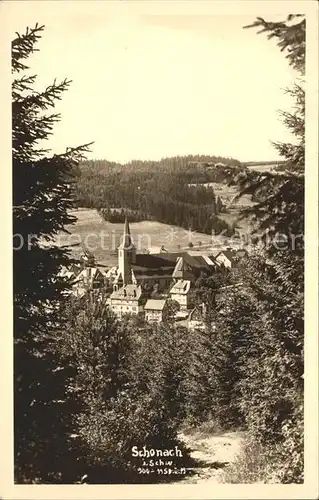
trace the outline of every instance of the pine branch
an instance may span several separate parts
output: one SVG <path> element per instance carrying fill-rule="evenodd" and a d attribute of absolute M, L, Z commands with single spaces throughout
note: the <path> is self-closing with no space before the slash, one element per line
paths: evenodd
<path fill-rule="evenodd" d="M 298 23 L 287 25 L 297 18 L 304 18 L 304 15 L 300 14 L 290 14 L 288 17 L 286 22 L 268 22 L 259 16 L 254 23 L 244 26 L 244 29 L 251 28 L 261 27 L 257 34 L 267 33 L 267 38 L 270 39 L 275 38 L 278 40 L 277 44 L 282 52 L 287 51 L 286 57 L 290 65 L 296 70 L 302 74 L 304 74 L 305 68 L 305 51 L 306 47 L 305 36 L 306 30 L 305 19 L 303 19 Z"/>
<path fill-rule="evenodd" d="M 30 54 L 38 50 L 34 45 L 41 37 L 41 33 L 45 26 L 39 26 L 37 22 L 33 29 L 27 28 L 25 34 L 21 35 L 17 33 L 17 37 L 12 42 L 12 72 L 17 72 L 29 69 L 30 68 L 20 61 L 27 58 L 31 55 Z"/>

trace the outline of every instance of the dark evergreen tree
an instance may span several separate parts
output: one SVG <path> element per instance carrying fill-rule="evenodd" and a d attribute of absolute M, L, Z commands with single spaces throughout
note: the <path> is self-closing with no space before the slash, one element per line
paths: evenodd
<path fill-rule="evenodd" d="M 12 149 L 13 171 L 13 247 L 14 323 L 15 417 L 15 452 L 16 482 L 60 481 L 63 465 L 67 459 L 61 443 L 67 443 L 66 426 L 62 416 L 68 412 L 64 396 L 64 371 L 60 370 L 54 352 L 54 329 L 57 319 L 57 307 L 68 285 L 57 276 L 61 266 L 69 261 L 68 251 L 53 244 L 53 236 L 75 220 L 68 211 L 72 206 L 72 176 L 74 167 L 81 161 L 88 146 L 71 149 L 60 155 L 50 155 L 49 151 L 42 148 L 42 142 L 52 134 L 53 126 L 60 119 L 59 115 L 47 112 L 68 88 L 70 82 L 66 80 L 58 84 L 55 82 L 40 93 L 33 88 L 37 77 L 28 73 L 28 67 L 24 61 L 36 50 L 35 45 L 41 36 L 43 26 L 36 25 L 34 29 L 27 29 L 25 34 L 17 36 L 12 43 L 12 71 L 14 75 L 12 86 Z"/>
<path fill-rule="evenodd" d="M 263 173 L 246 171 L 235 179 L 242 189 L 241 193 L 252 193 L 257 203 L 243 214 L 253 216 L 256 222 L 255 231 L 264 243 L 262 250 L 249 258 L 240 271 L 243 286 L 232 301 L 228 297 L 224 298 L 229 310 L 228 324 L 222 322 L 219 326 L 228 335 L 238 319 L 245 325 L 244 338 L 249 349 L 242 355 L 237 351 L 236 362 L 240 362 L 240 369 L 232 404 L 238 405 L 246 420 L 248 428 L 253 439 L 262 443 L 264 456 L 273 464 L 271 476 L 263 479 L 285 482 L 303 482 L 303 476 L 303 315 L 304 299 L 303 290 L 304 268 L 304 162 L 305 128 L 304 124 L 305 108 L 303 81 L 305 65 L 305 17 L 300 15 L 290 15 L 285 22 L 268 22 L 259 17 L 251 27 L 260 27 L 262 33 L 267 33 L 269 38 L 277 38 L 279 46 L 286 54 L 289 63 L 297 72 L 300 81 L 289 91 L 295 99 L 295 108 L 292 113 L 282 112 L 283 121 L 296 137 L 296 144 L 273 143 L 280 154 L 286 158 L 285 170 Z M 254 312 L 249 320 L 245 311 L 249 301 Z M 241 332 L 238 325 L 238 337 Z"/>
<path fill-rule="evenodd" d="M 183 447 L 177 437 L 177 430 L 180 423 L 181 401 L 179 390 L 183 352 L 180 347 L 184 340 L 164 327 L 160 329 L 139 322 L 127 315 L 120 323 L 107 307 L 105 294 L 97 292 L 88 295 L 77 301 L 72 300 L 68 304 L 65 312 L 68 318 L 68 326 L 58 334 L 58 343 L 62 362 L 74 370 L 68 385 L 78 404 L 77 411 L 73 416 L 73 423 L 81 469 L 78 474 L 86 474 L 88 483 L 160 482 L 162 477 L 138 475 L 138 467 L 142 467 L 142 462 L 132 456 L 132 446 L 160 449 L 170 448 L 176 445 Z M 181 463 L 186 464 L 187 456 L 185 449 L 185 456 Z"/>
<path fill-rule="evenodd" d="M 254 480 L 290 482 L 303 482 L 303 310 L 304 304 L 303 285 L 304 250 L 303 245 L 304 223 L 304 120 L 305 106 L 303 84 L 305 53 L 305 17 L 290 15 L 286 22 L 272 23 L 259 18 L 252 26 L 261 28 L 261 32 L 266 32 L 269 38 L 276 38 L 281 49 L 286 52 L 288 60 L 299 76 L 299 82 L 289 91 L 295 98 L 295 108 L 292 113 L 282 112 L 284 122 L 296 137 L 296 144 L 274 144 L 280 154 L 286 158 L 285 169 L 264 173 L 246 169 L 234 176 L 234 170 L 229 167 L 230 181 L 239 185 L 241 191 L 238 197 L 246 193 L 253 194 L 256 204 L 243 212 L 242 216 L 251 216 L 255 222 L 255 234 L 264 243 L 259 251 L 255 251 L 232 271 L 229 277 L 237 286 L 230 289 L 220 287 L 217 295 L 213 293 L 209 281 L 214 282 L 214 277 L 199 283 L 199 295 L 209 305 L 214 304 L 210 312 L 216 326 L 216 354 L 213 359 L 218 359 L 216 377 L 218 381 L 219 414 L 225 422 L 230 416 L 233 424 L 245 423 L 252 441 L 261 443 L 263 456 L 270 465 Z"/>
<path fill-rule="evenodd" d="M 273 143 L 279 154 L 285 158 L 285 170 L 270 172 L 259 173 L 255 171 L 247 171 L 239 174 L 235 180 L 241 188 L 239 197 L 246 193 L 253 194 L 258 202 L 255 206 L 244 211 L 243 216 L 249 215 L 258 220 L 257 231 L 262 233 L 264 238 L 273 241 L 277 233 L 284 233 L 295 242 L 294 252 L 302 259 L 303 255 L 304 209 L 304 179 L 305 145 L 305 98 L 304 83 L 305 61 L 305 19 L 303 15 L 290 15 L 286 22 L 268 22 L 259 17 L 250 27 L 261 27 L 260 33 L 267 33 L 269 39 L 274 38 L 278 40 L 278 45 L 285 53 L 289 63 L 296 71 L 296 82 L 292 89 L 285 89 L 294 99 L 295 104 L 292 112 L 281 111 L 283 122 L 296 138 L 296 143 Z M 276 251 L 276 247 L 269 244 L 267 250 Z M 291 249 L 291 240 L 289 244 Z"/>

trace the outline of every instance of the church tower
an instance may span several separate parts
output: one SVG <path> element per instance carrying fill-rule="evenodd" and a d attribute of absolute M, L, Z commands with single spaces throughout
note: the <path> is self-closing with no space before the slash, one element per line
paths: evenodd
<path fill-rule="evenodd" d="M 136 247 L 135 247 L 131 236 L 129 224 L 127 218 L 125 218 L 124 231 L 121 243 L 118 249 L 118 261 L 119 275 L 121 276 L 122 280 L 124 286 L 132 283 L 132 270 L 131 265 L 136 262 Z"/>

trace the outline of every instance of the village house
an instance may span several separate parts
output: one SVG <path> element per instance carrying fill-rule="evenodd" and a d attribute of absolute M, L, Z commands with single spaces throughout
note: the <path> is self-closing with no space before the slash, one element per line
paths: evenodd
<path fill-rule="evenodd" d="M 203 304 L 202 306 L 198 306 L 193 309 L 188 316 L 187 327 L 190 331 L 199 330 L 205 330 L 205 309 Z"/>
<path fill-rule="evenodd" d="M 135 315 L 143 315 L 144 311 L 144 306 L 146 299 L 143 293 L 141 286 L 133 284 L 129 284 L 122 287 L 118 290 L 114 290 L 110 296 L 108 300 L 110 307 L 115 314 L 120 318 L 124 315 L 128 314 Z"/>
<path fill-rule="evenodd" d="M 98 289 L 103 287 L 105 283 L 106 276 L 104 271 L 103 271 L 97 267 L 85 267 L 78 275 L 76 278 L 76 284 L 81 287 L 88 289 Z"/>
<path fill-rule="evenodd" d="M 233 249 L 230 247 L 227 248 L 219 252 L 215 257 L 216 262 L 220 265 L 224 265 L 225 267 L 230 268 L 235 267 L 240 260 L 244 257 L 248 255 L 248 254 L 247 250 L 243 248 L 241 249 Z"/>
<path fill-rule="evenodd" d="M 191 281 L 187 280 L 178 280 L 173 286 L 171 289 L 169 293 L 172 300 L 174 300 L 180 304 L 180 310 L 187 310 L 189 305 L 189 296 L 191 285 Z"/>
<path fill-rule="evenodd" d="M 151 323 L 159 323 L 163 321 L 163 315 L 165 311 L 166 305 L 166 299 L 148 299 L 146 303 L 144 308 L 145 314 L 145 320 Z"/>
<path fill-rule="evenodd" d="M 224 265 L 227 268 L 231 268 L 233 264 L 234 257 L 233 252 L 231 249 L 225 249 L 218 253 L 215 258 L 216 262 L 220 265 Z"/>

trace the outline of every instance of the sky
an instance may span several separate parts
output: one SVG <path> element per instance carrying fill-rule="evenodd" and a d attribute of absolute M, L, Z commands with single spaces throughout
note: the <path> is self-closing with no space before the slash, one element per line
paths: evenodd
<path fill-rule="evenodd" d="M 72 80 L 72 84 L 56 107 L 62 118 L 46 146 L 52 148 L 53 152 L 62 152 L 67 148 L 94 141 L 89 158 L 126 162 L 135 159 L 157 159 L 170 156 L 193 154 L 217 155 L 231 157 L 244 161 L 262 161 L 280 159 L 270 141 L 284 141 L 291 139 L 278 114 L 279 109 L 289 110 L 292 103 L 283 89 L 292 85 L 296 75 L 275 43 L 253 29 L 242 29 L 264 13 L 257 10 L 247 13 L 209 9 L 188 9 L 182 1 L 171 10 L 164 2 L 148 2 L 157 8 L 150 9 L 146 2 L 78 1 L 5 2 L 1 6 L 1 16 L 12 39 L 16 32 L 23 32 L 37 23 L 46 25 L 36 53 L 29 59 L 30 73 L 38 75 L 36 86 L 39 91 L 54 81 L 66 78 Z M 269 20 L 285 19 L 287 13 L 268 16 Z"/>

